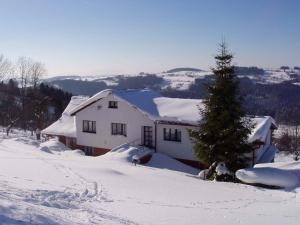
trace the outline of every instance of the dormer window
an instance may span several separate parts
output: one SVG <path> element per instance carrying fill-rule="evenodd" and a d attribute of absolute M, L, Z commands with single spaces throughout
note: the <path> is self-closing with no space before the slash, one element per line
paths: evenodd
<path fill-rule="evenodd" d="M 118 102 L 116 101 L 109 101 L 108 108 L 118 108 Z"/>

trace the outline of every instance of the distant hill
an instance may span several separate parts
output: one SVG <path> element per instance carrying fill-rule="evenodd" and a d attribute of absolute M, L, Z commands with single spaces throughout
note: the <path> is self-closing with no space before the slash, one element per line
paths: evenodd
<path fill-rule="evenodd" d="M 183 72 L 202 72 L 203 70 L 197 68 L 181 67 L 182 68 L 177 68 L 171 69 L 166 71 L 166 73 L 170 73 Z"/>
<path fill-rule="evenodd" d="M 146 74 L 148 73 L 125 75 L 85 76 L 71 76 L 57 77 L 45 79 L 44 82 L 76 95 L 92 95 L 104 89 L 116 89 L 120 90 L 127 89 L 137 89 L 148 88 L 160 92 L 163 96 L 183 98 L 204 98 L 207 94 L 205 85 L 213 80 L 212 71 L 204 71 L 194 68 L 175 68 L 165 72 L 154 74 Z M 300 110 L 300 71 L 296 70 L 288 70 L 284 71 L 279 69 L 264 69 L 256 67 L 247 67 L 235 66 L 235 73 L 240 77 L 241 91 L 246 101 L 247 113 L 254 115 L 273 115 L 279 122 L 286 121 L 290 116 L 289 112 L 282 112 L 283 109 L 295 108 Z"/>
<path fill-rule="evenodd" d="M 254 75 L 264 75 L 265 71 L 266 70 L 256 67 L 247 67 L 235 66 L 235 73 L 238 75 L 247 75 L 245 76 Z"/>

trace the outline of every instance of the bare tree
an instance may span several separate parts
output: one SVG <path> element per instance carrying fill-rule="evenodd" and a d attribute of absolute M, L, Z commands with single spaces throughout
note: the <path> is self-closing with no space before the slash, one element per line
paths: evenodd
<path fill-rule="evenodd" d="M 291 107 L 285 110 L 286 115 L 283 115 L 284 121 L 287 126 L 288 124 L 288 129 L 282 134 L 278 141 L 278 146 L 280 150 L 288 151 L 294 154 L 294 159 L 299 161 L 300 157 L 300 111 L 295 107 Z"/>
<path fill-rule="evenodd" d="M 45 65 L 40 62 L 33 62 L 31 66 L 30 77 L 30 82 L 35 90 L 40 81 L 44 74 L 45 76 L 46 72 Z"/>
<path fill-rule="evenodd" d="M 12 68 L 13 68 L 10 60 L 5 57 L 3 56 L 5 55 L 0 55 L 0 80 L 1 82 L 4 78 L 12 73 Z"/>
<path fill-rule="evenodd" d="M 30 80 L 30 76 L 32 68 L 33 61 L 30 58 L 26 57 L 20 57 L 17 62 L 16 69 L 16 74 L 19 79 L 22 94 L 25 94 L 25 89 L 26 89 L 28 85 Z"/>
<path fill-rule="evenodd" d="M 16 67 L 16 75 L 18 78 L 20 86 L 21 102 L 21 118 L 22 126 L 26 131 L 26 121 L 25 123 L 28 114 L 26 110 L 26 93 L 30 80 L 30 75 L 32 70 L 33 60 L 27 57 L 20 57 L 17 62 Z"/>

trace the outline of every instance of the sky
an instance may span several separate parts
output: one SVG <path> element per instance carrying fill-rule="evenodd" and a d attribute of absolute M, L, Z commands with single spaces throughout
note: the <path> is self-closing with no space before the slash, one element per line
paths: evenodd
<path fill-rule="evenodd" d="M 300 0 L 145 0 L 0 0 L 0 53 L 15 61 L 22 55 L 44 63 L 48 71 L 48 76 L 61 75 L 81 75 L 124 74 L 144 72 L 159 72 L 178 67 L 194 67 L 202 69 L 208 69 L 214 66 L 214 57 L 218 48 L 218 44 L 224 37 L 235 57 L 234 61 L 236 65 L 245 66 L 257 66 L 267 68 L 275 68 L 282 65 L 295 66 L 300 66 Z"/>

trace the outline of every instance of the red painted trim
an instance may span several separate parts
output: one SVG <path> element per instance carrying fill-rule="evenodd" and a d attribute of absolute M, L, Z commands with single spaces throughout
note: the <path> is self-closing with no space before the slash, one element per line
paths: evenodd
<path fill-rule="evenodd" d="M 105 154 L 111 150 L 111 149 L 102 148 L 96 147 L 92 147 L 94 148 L 94 152 L 93 156 L 97 156 Z M 81 145 L 77 145 L 77 149 L 82 149 L 80 150 L 84 151 L 84 147 L 86 146 Z"/>
<path fill-rule="evenodd" d="M 66 145 L 66 137 L 64 136 L 58 136 L 58 138 L 59 142 L 60 142 Z"/>

